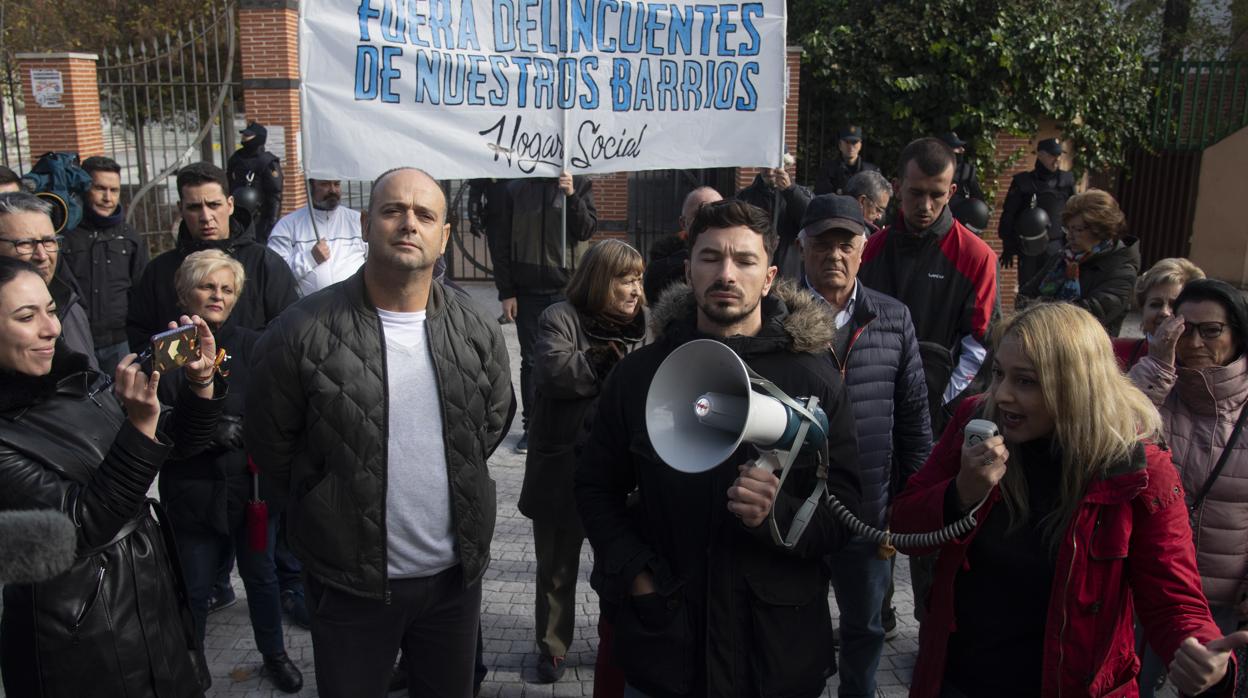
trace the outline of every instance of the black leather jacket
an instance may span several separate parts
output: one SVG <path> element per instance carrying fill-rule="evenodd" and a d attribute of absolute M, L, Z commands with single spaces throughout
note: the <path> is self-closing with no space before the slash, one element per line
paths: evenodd
<path fill-rule="evenodd" d="M 68 515 L 78 530 L 78 558 L 69 571 L 47 582 L 4 587 L 3 674 L 8 695 L 78 696 L 201 696 L 210 682 L 199 645 L 193 637 L 180 571 L 168 528 L 160 524 L 145 496 L 163 461 L 175 449 L 166 433 L 172 434 L 185 452 L 204 447 L 211 435 L 223 400 L 202 400 L 188 390 L 179 395 L 178 418 L 166 419 L 155 443 L 131 426 L 102 374 L 87 369 L 84 356 L 58 352 L 51 375 L 39 378 L 0 373 L 0 510 L 55 509 Z M 217 393 L 224 396 L 224 382 L 218 381 Z"/>

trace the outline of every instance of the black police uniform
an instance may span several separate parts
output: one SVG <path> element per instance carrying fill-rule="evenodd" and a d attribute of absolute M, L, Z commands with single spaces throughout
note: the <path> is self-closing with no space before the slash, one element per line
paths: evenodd
<path fill-rule="evenodd" d="M 283 179 L 279 158 L 265 150 L 267 131 L 261 124 L 251 123 L 243 133 L 252 133 L 254 137 L 243 143 L 241 148 L 229 157 L 228 174 L 231 194 L 243 186 L 258 189 L 260 196 L 259 210 L 255 214 L 254 234 L 258 242 L 265 243 L 280 214 L 283 185 Z"/>
<path fill-rule="evenodd" d="M 1000 221 L 999 234 L 1003 244 L 1003 262 L 1019 256 L 1018 280 L 1021 287 L 1036 273 L 1043 268 L 1048 260 L 1062 249 L 1064 238 L 1061 215 L 1067 200 L 1075 193 L 1075 180 L 1071 173 L 1063 170 L 1049 171 L 1037 160 L 1034 170 L 1014 175 L 1003 207 Z M 1022 255 L 1017 234 L 1014 229 L 1018 215 L 1031 206 L 1033 195 L 1037 207 L 1044 209 L 1050 218 L 1049 242 L 1043 255 Z"/>

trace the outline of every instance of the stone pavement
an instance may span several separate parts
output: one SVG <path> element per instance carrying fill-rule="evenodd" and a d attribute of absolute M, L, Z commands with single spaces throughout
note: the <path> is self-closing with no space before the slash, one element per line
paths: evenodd
<path fill-rule="evenodd" d="M 512 450 L 521 432 L 518 414 L 512 431 L 490 461 L 491 472 L 498 484 L 498 516 L 493 547 L 493 561 L 483 581 L 482 623 L 485 647 L 485 663 L 491 668 L 481 691 L 481 696 L 591 696 L 597 644 L 597 600 L 588 583 L 592 552 L 588 545 L 584 545 L 577 596 L 578 611 L 576 637 L 569 654 L 567 671 L 562 681 L 551 686 L 533 683 L 536 677 L 533 626 L 535 568 L 530 522 L 516 511 L 525 459 Z M 240 599 L 239 604 L 210 616 L 206 651 L 215 684 L 208 696 L 282 696 L 259 672 L 260 661 L 250 629 L 241 582 L 235 574 L 233 582 Z M 886 643 L 877 678 L 880 696 L 906 696 L 917 651 L 918 626 L 913 617 L 913 599 L 905 556 L 897 562 L 895 599 L 900 632 L 897 638 Z M 287 645 L 289 654 L 304 672 L 305 688 L 298 696 L 317 696 L 309 632 L 287 624 Z M 464 284 L 482 305 L 496 315 L 499 311 L 492 284 Z M 508 342 L 515 385 L 519 391 L 519 354 L 514 324 L 503 327 Z M 837 679 L 832 678 L 824 695 L 836 696 Z"/>

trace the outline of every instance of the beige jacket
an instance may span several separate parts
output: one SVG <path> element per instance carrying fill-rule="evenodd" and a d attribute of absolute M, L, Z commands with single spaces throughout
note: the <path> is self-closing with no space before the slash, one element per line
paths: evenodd
<path fill-rule="evenodd" d="M 1129 371 L 1130 379 L 1157 405 L 1163 419 L 1164 434 L 1172 451 L 1173 461 L 1179 469 L 1189 504 L 1198 495 L 1221 455 L 1242 409 L 1248 401 L 1248 354 L 1225 366 L 1200 370 L 1170 367 L 1146 356 Z M 1248 589 L 1248 433 L 1241 433 L 1228 461 L 1193 520 L 1198 565 L 1206 597 L 1212 605 L 1233 606 Z"/>

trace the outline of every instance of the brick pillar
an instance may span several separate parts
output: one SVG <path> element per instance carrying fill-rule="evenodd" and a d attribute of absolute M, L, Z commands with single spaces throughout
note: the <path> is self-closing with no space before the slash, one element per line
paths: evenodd
<path fill-rule="evenodd" d="M 104 153 L 98 86 L 96 71 L 97 55 L 86 53 L 18 53 L 17 58 L 29 132 L 30 153 L 32 162 L 45 152 L 54 151 L 77 152 L 81 158 Z"/>
<path fill-rule="evenodd" d="M 787 48 L 786 69 L 788 81 L 788 91 L 786 97 L 786 107 L 784 131 L 784 143 L 789 153 L 796 155 L 797 151 L 800 85 L 800 66 L 802 50 L 801 46 L 791 46 Z M 737 191 L 749 186 L 761 169 L 756 167 L 743 167 L 737 169 L 736 184 Z M 796 182 L 797 165 L 787 166 L 790 177 Z"/>
<path fill-rule="evenodd" d="M 598 238 L 618 238 L 628 241 L 629 172 L 618 172 L 609 174 L 593 176 L 593 192 L 598 214 Z"/>
<path fill-rule="evenodd" d="M 281 126 L 284 130 L 284 153 L 282 163 L 285 185 L 282 202 L 282 214 L 287 213 L 306 204 L 306 191 L 302 166 L 298 156 L 298 143 L 301 121 L 299 98 L 298 27 L 298 0 L 241 0 L 239 16 L 242 80 L 246 118 L 266 126 Z"/>

